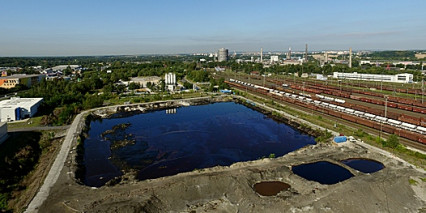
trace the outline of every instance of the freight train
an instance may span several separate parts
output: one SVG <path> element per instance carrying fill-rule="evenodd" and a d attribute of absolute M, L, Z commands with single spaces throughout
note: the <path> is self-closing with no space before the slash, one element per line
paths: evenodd
<path fill-rule="evenodd" d="M 393 134 L 426 144 L 426 128 L 420 125 L 416 125 L 370 113 L 352 109 L 341 105 L 345 104 L 344 100 L 327 98 L 323 96 L 310 97 L 303 93 L 298 95 L 262 86 L 233 79 L 225 82 L 240 89 L 245 89 L 263 94 L 279 100 L 290 102 L 300 106 L 325 113 L 337 117 L 370 127 L 384 131 L 388 133 Z"/>

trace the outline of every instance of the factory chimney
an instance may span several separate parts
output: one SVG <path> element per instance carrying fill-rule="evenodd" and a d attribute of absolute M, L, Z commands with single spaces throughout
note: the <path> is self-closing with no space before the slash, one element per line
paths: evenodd
<path fill-rule="evenodd" d="M 309 61 L 308 60 L 308 44 L 305 44 L 305 62 Z"/>
<path fill-rule="evenodd" d="M 349 48 L 349 68 L 352 68 L 352 48 Z"/>
<path fill-rule="evenodd" d="M 260 55 L 260 60 L 262 64 L 263 61 L 263 48 L 261 48 Z"/>
<path fill-rule="evenodd" d="M 288 58 L 288 60 L 291 60 L 291 47 L 289 47 Z"/>

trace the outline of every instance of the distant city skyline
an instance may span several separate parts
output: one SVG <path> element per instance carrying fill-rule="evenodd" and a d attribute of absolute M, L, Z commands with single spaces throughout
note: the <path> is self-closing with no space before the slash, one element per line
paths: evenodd
<path fill-rule="evenodd" d="M 365 1 L 339 1 L 335 0 L 321 1 L 312 0 L 300 1 L 220 0 L 210 1 L 188 0 L 177 1 L 173 0 L 149 0 L 139 1 L 135 0 L 119 1 L 63 1 L 47 0 L 39 1 L 24 0 L 20 1 L 3 1 L 0 17 L 0 56 L 71 56 L 116 55 L 174 54 L 215 52 L 223 46 L 231 52 L 257 52 L 262 47 L 265 54 L 269 51 L 277 51 L 286 52 L 290 46 L 295 51 L 304 51 L 306 42 L 309 46 L 309 51 L 334 50 L 348 50 L 351 46 L 354 51 L 361 50 L 426 50 L 426 23 L 423 16 L 426 1 L 422 0 L 403 1 L 391 0 Z"/>

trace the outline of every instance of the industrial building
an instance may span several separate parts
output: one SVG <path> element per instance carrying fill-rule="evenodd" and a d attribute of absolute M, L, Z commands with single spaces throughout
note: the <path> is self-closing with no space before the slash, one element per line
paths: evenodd
<path fill-rule="evenodd" d="M 11 89 L 9 88 L 14 88 L 16 85 L 21 84 L 26 85 L 24 86 L 30 87 L 35 84 L 39 83 L 45 76 L 43 75 L 29 75 L 22 74 L 18 75 L 13 75 L 5 77 L 0 77 L 0 88 Z"/>
<path fill-rule="evenodd" d="M 279 62 L 279 56 L 271 56 L 270 59 L 270 63 L 272 64 L 278 62 Z"/>
<path fill-rule="evenodd" d="M 165 82 L 167 89 L 167 90 L 172 91 L 174 91 L 176 84 L 176 74 L 172 73 L 166 73 L 165 76 Z"/>
<path fill-rule="evenodd" d="M 342 79 L 356 80 L 375 81 L 391 82 L 396 83 L 412 83 L 413 81 L 413 74 L 404 73 L 400 74 L 392 75 L 370 74 L 356 73 L 358 72 L 350 73 L 346 73 L 334 72 L 333 74 L 333 78 Z"/>
<path fill-rule="evenodd" d="M 220 50 L 219 48 L 218 55 L 218 62 L 221 62 L 228 61 L 228 49 L 222 48 Z"/>
<path fill-rule="evenodd" d="M 32 117 L 36 114 L 37 110 L 43 99 L 44 98 L 26 98 L 12 97 L 11 99 L 7 100 L 0 101 L 0 122 L 6 122 L 15 121 L 27 118 Z"/>
<path fill-rule="evenodd" d="M 160 83 L 161 77 L 155 76 L 149 76 L 147 77 L 134 77 L 130 79 L 129 83 L 136 83 L 142 86 L 143 87 L 147 87 L 147 83 L 149 82 L 154 85 L 156 85 Z"/>

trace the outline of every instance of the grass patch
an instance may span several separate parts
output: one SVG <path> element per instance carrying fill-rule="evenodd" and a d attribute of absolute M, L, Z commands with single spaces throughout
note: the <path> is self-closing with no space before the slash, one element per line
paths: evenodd
<path fill-rule="evenodd" d="M 412 185 L 416 185 L 419 183 L 415 180 L 410 178 L 409 180 L 409 184 Z"/>
<path fill-rule="evenodd" d="M 39 124 L 41 123 L 42 116 L 37 116 L 39 117 L 35 117 L 28 119 L 30 120 L 25 121 L 8 123 L 8 127 L 9 129 L 20 128 L 27 128 L 43 126 L 43 125 Z"/>

